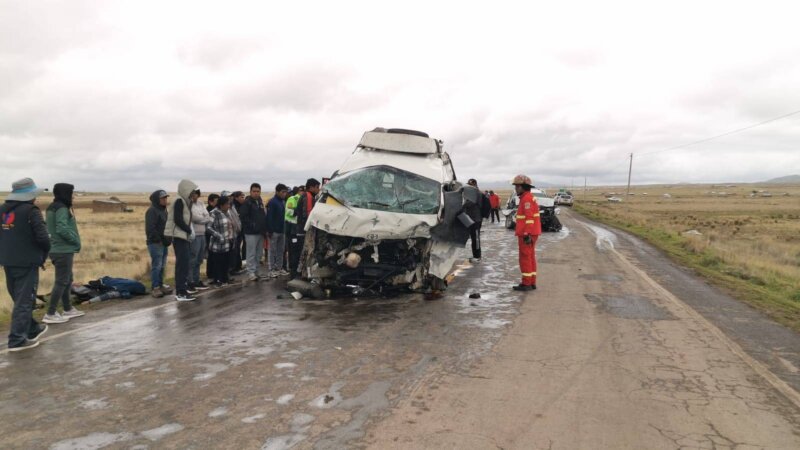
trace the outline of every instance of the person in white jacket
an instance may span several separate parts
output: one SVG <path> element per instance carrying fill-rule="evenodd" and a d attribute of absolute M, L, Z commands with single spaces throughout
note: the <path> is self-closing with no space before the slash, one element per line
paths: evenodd
<path fill-rule="evenodd" d="M 191 242 L 190 255 L 190 269 L 188 281 L 190 290 L 205 290 L 210 288 L 200 280 L 200 269 L 204 259 L 206 250 L 206 239 L 205 241 L 206 228 L 213 220 L 204 204 L 200 198 L 201 193 L 199 189 L 192 192 L 190 197 L 191 209 L 191 224 L 196 238 Z"/>

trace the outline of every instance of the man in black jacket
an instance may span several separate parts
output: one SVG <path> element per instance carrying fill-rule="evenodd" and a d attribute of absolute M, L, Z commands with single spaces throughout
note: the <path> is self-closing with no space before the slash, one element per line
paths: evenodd
<path fill-rule="evenodd" d="M 153 297 L 159 298 L 172 293 L 171 287 L 163 283 L 168 253 L 168 249 L 171 244 L 171 239 L 165 236 L 164 232 L 167 220 L 167 212 L 168 194 L 163 190 L 159 190 L 152 193 L 149 198 L 151 202 L 151 206 L 148 209 L 145 216 L 145 228 L 147 245 L 151 260 L 151 280 L 152 286 L 151 293 Z"/>
<path fill-rule="evenodd" d="M 491 208 L 488 197 L 479 191 L 478 194 L 478 204 L 473 206 L 474 211 L 467 211 L 475 223 L 470 229 L 470 233 L 473 257 L 469 260 L 474 263 L 480 263 L 482 256 L 482 252 L 480 235 L 482 226 L 482 220 L 489 217 L 491 213 Z M 479 190 L 478 182 L 474 179 L 470 179 L 467 184 Z"/>
<path fill-rule="evenodd" d="M 18 351 L 38 346 L 40 336 L 47 330 L 47 326 L 42 326 L 33 319 L 32 314 L 35 304 L 35 291 L 39 278 L 39 268 L 43 266 L 50 250 L 50 241 L 46 226 L 40 209 L 34 204 L 37 196 L 41 191 L 29 177 L 12 183 L 12 192 L 0 208 L 0 263 L 4 268 L 8 291 L 14 302 L 8 345 L 9 351 Z"/>
<path fill-rule="evenodd" d="M 260 268 L 260 264 L 264 251 L 264 243 L 267 230 L 266 223 L 266 212 L 263 201 L 261 197 L 261 186 L 257 183 L 252 183 L 250 189 L 250 194 L 241 206 L 239 210 L 239 214 L 245 241 L 248 278 L 251 281 L 256 281 L 260 279 L 267 279 L 267 277 L 261 274 Z"/>

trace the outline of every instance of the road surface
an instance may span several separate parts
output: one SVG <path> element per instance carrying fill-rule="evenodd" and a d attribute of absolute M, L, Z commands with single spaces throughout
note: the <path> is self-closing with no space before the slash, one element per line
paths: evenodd
<path fill-rule="evenodd" d="M 84 449 L 227 448 L 247 449 L 432 448 L 472 449 L 681 448 L 800 449 L 800 397 L 797 393 L 800 340 L 796 334 L 774 324 L 669 263 L 653 249 L 628 236 L 603 228 L 565 211 L 563 232 L 545 234 L 538 243 L 540 290 L 524 295 L 508 289 L 518 280 L 514 234 L 491 224 L 484 225 L 484 261 L 478 265 L 462 264 L 444 300 L 427 302 L 417 295 L 368 300 L 298 301 L 277 298 L 283 293 L 277 281 L 212 292 L 192 303 L 147 299 L 113 302 L 65 325 L 54 325 L 38 349 L 15 354 L 0 351 L 0 448 Z"/>

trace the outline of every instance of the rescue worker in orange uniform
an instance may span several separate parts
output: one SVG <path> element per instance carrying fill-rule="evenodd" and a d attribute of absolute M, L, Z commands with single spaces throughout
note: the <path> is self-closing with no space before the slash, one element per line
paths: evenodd
<path fill-rule="evenodd" d="M 531 291 L 536 289 L 537 265 L 535 255 L 535 248 L 536 242 L 541 232 L 540 207 L 531 192 L 533 186 L 530 177 L 523 175 L 517 175 L 512 183 L 519 198 L 519 206 L 517 212 L 515 233 L 518 238 L 520 267 L 522 274 L 522 282 L 512 288 L 517 291 Z"/>

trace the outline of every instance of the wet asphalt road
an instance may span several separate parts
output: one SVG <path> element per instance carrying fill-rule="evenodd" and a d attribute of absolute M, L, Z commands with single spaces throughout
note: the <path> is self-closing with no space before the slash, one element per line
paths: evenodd
<path fill-rule="evenodd" d="M 513 233 L 487 223 L 483 232 L 484 262 L 474 267 L 464 260 L 444 300 L 424 301 L 421 295 L 406 295 L 391 299 L 297 301 L 277 298 L 284 293 L 279 282 L 260 283 L 208 293 L 193 303 L 148 299 L 115 302 L 66 325 L 52 325 L 42 345 L 33 351 L 0 355 L 0 434 L 3 448 L 81 449 L 86 448 L 341 448 L 364 437 L 365 424 L 380 417 L 434 365 L 453 371 L 466 371 L 474 360 L 487 352 L 518 312 L 521 295 L 508 290 L 518 279 L 516 244 Z M 542 236 L 539 247 L 540 256 L 556 250 L 569 231 Z M 468 299 L 472 292 L 481 292 L 481 300 Z"/>

